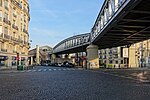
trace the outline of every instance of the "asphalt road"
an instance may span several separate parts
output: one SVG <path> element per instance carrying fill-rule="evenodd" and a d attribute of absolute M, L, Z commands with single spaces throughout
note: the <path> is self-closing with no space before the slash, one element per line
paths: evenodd
<path fill-rule="evenodd" d="M 139 75 L 139 71 L 119 70 L 88 70 L 71 68 L 53 67 L 45 67 L 39 66 L 41 67 L 35 67 L 34 69 L 22 71 L 0 71 L 0 100 L 150 100 L 150 87 L 149 80 L 145 78 L 141 79 L 138 77 L 134 77 L 136 76 L 135 72 Z M 149 75 L 147 71 L 147 76 Z"/>

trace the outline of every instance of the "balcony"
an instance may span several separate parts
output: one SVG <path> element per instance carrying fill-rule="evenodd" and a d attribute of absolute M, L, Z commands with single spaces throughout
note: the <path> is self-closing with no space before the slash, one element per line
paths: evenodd
<path fill-rule="evenodd" d="M 4 34 L 4 38 L 9 40 L 10 38 L 11 37 L 7 34 Z"/>
<path fill-rule="evenodd" d="M 13 50 L 13 53 L 17 53 L 17 51 L 15 50 Z"/>
<path fill-rule="evenodd" d="M 29 13 L 27 9 L 24 7 L 23 10 L 24 12 Z"/>
<path fill-rule="evenodd" d="M 21 54 L 25 54 L 25 52 L 21 52 Z"/>
<path fill-rule="evenodd" d="M 106 54 L 106 51 L 104 51 L 103 54 Z"/>
<path fill-rule="evenodd" d="M 118 60 L 118 55 L 114 55 L 115 60 L 117 58 Z"/>
<path fill-rule="evenodd" d="M 12 28 L 13 28 L 17 30 L 18 30 L 18 25 L 17 27 L 14 23 L 12 26 Z"/>
<path fill-rule="evenodd" d="M 26 23 L 26 20 L 23 21 Z"/>
<path fill-rule="evenodd" d="M 14 13 L 13 14 L 13 15 L 16 19 L 17 15 Z"/>
<path fill-rule="evenodd" d="M 23 32 L 27 34 L 28 34 L 28 31 L 24 29 L 23 28 Z"/>
<path fill-rule="evenodd" d="M 23 10 L 27 15 L 29 18 L 30 21 L 30 15 L 28 10 L 24 7 Z"/>
<path fill-rule="evenodd" d="M 7 49 L 1 48 L 2 53 L 3 52 L 7 52 Z"/>
<path fill-rule="evenodd" d="M 114 49 L 113 52 L 113 54 L 118 54 L 118 50 L 116 49 Z"/>
<path fill-rule="evenodd" d="M 27 45 L 28 45 L 28 42 L 24 41 L 24 44 Z"/>
<path fill-rule="evenodd" d="M 9 10 L 8 6 L 5 6 L 5 9 L 8 10 Z"/>
<path fill-rule="evenodd" d="M 109 59 L 112 59 L 112 56 L 109 56 Z"/>
<path fill-rule="evenodd" d="M 20 40 L 20 43 L 23 44 L 23 40 Z"/>
<path fill-rule="evenodd" d="M 3 21 L 4 22 L 9 25 L 11 25 L 11 23 L 8 19 L 4 18 Z"/>
<path fill-rule="evenodd" d="M 14 37 L 11 37 L 11 40 L 17 42 L 18 42 L 18 39 Z"/>
<path fill-rule="evenodd" d="M 22 7 L 20 3 L 15 0 L 11 0 L 12 3 L 19 8 L 22 9 Z"/>

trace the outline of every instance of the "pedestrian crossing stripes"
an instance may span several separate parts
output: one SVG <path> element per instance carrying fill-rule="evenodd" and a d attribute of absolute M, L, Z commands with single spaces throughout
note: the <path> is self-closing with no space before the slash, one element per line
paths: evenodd
<path fill-rule="evenodd" d="M 19 71 L 22 72 L 44 72 L 57 71 L 71 71 L 80 70 L 82 69 L 72 68 L 57 68 L 59 69 L 53 68 L 44 68 L 40 69 L 35 69 L 29 70 Z"/>

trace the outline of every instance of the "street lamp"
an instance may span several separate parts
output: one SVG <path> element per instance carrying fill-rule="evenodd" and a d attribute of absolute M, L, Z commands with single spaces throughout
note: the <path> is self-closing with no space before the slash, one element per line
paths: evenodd
<path fill-rule="evenodd" d="M 84 37 L 82 37 L 82 43 L 81 41 L 82 45 L 82 69 L 83 67 L 83 44 L 84 40 L 83 42 Z"/>

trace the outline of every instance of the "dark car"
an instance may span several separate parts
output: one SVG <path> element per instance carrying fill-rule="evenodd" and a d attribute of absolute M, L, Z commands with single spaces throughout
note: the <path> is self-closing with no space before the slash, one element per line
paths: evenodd
<path fill-rule="evenodd" d="M 59 64 L 57 63 L 53 63 L 49 64 L 49 66 L 57 66 Z"/>
<path fill-rule="evenodd" d="M 71 63 L 67 61 L 66 61 L 61 65 L 64 67 L 74 67 L 74 64 Z"/>

